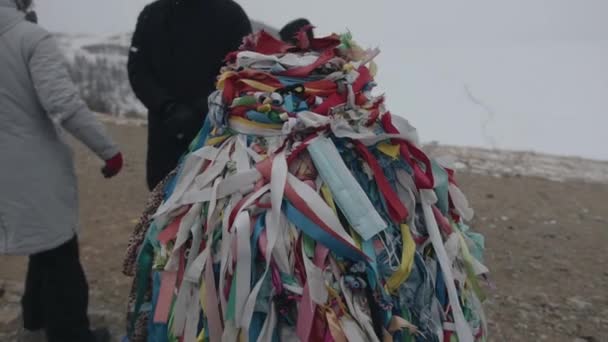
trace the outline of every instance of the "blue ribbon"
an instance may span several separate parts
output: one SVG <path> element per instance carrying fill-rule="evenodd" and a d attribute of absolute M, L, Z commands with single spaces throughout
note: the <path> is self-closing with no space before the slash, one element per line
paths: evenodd
<path fill-rule="evenodd" d="M 276 122 L 273 122 L 266 114 L 253 110 L 251 110 L 246 113 L 247 118 L 252 121 L 262 123 L 272 124 Z"/>
<path fill-rule="evenodd" d="M 289 201 L 283 201 L 283 210 L 289 221 L 291 222 L 299 229 L 316 241 L 323 244 L 338 256 L 346 258 L 350 260 L 368 262 L 368 258 L 360 251 L 352 246 L 348 246 L 342 242 L 337 240 L 330 234 L 313 222 L 292 205 Z"/>
<path fill-rule="evenodd" d="M 167 340 L 168 333 L 168 329 L 167 324 L 161 323 L 154 323 L 154 318 L 153 320 L 152 314 L 148 321 L 148 342 L 163 342 Z M 161 284 L 161 272 L 155 271 L 153 275 L 153 289 L 152 308 L 156 308 L 160 290 Z M 154 310 L 150 313 L 153 314 Z"/>

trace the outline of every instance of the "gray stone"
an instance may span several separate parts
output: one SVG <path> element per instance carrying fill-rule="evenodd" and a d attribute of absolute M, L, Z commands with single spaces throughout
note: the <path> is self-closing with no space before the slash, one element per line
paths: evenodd
<path fill-rule="evenodd" d="M 591 303 L 585 301 L 578 297 L 572 297 L 568 299 L 568 303 L 574 308 L 578 310 L 585 310 L 592 307 Z"/>
<path fill-rule="evenodd" d="M 11 305 L 4 305 L 0 310 L 0 330 L 6 331 L 16 326 L 20 316 L 20 311 L 19 307 L 9 306 Z"/>

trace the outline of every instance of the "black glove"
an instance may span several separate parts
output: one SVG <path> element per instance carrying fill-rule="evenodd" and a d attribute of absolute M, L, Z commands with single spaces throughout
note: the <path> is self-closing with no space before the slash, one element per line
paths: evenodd
<path fill-rule="evenodd" d="M 201 115 L 189 106 L 177 103 L 172 103 L 166 107 L 164 115 L 164 125 L 169 136 L 174 137 L 179 140 L 192 140 L 201 128 Z"/>

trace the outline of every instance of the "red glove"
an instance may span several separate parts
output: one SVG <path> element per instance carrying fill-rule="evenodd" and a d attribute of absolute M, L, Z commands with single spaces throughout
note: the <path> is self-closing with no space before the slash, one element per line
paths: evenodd
<path fill-rule="evenodd" d="M 123 164 L 123 158 L 121 153 L 120 152 L 116 154 L 116 155 L 109 159 L 105 161 L 105 165 L 102 169 L 102 174 L 103 174 L 105 178 L 109 178 L 113 177 L 119 173 L 122 168 Z"/>

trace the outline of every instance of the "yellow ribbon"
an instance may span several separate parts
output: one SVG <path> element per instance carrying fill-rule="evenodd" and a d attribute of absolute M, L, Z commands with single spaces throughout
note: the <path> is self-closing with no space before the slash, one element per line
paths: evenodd
<path fill-rule="evenodd" d="M 205 329 L 203 328 L 197 338 L 197 342 L 205 342 Z"/>
<path fill-rule="evenodd" d="M 393 316 L 390 321 L 388 329 L 383 329 L 383 342 L 394 342 L 393 334 L 398 331 L 405 329 L 409 330 L 409 334 L 418 334 L 419 332 L 416 326 L 415 326 L 406 320 L 399 316 Z"/>
<path fill-rule="evenodd" d="M 335 207 L 335 202 L 333 201 L 333 197 L 329 188 L 325 183 L 321 187 L 321 192 L 324 199 L 328 205 L 333 211 L 335 213 L 337 212 L 336 205 Z"/>
<path fill-rule="evenodd" d="M 341 297 L 336 290 L 329 286 L 327 286 L 327 288 L 328 294 L 331 299 L 335 300 L 338 305 L 340 308 L 341 312 L 345 314 L 346 315 L 348 315 L 348 310 L 347 306 L 343 302 Z"/>
<path fill-rule="evenodd" d="M 386 155 L 394 159 L 398 158 L 400 154 L 400 149 L 399 145 L 390 144 L 385 142 L 383 142 L 377 145 L 377 149 Z"/>
<path fill-rule="evenodd" d="M 331 192 L 329 188 L 325 183 L 321 187 L 321 193 L 323 197 L 326 202 L 334 212 L 335 213 L 337 213 L 337 211 Z M 352 228 L 349 227 L 349 231 L 351 236 L 360 250 L 361 246 L 362 240 L 359 234 L 355 232 Z"/>
<path fill-rule="evenodd" d="M 201 285 L 199 291 L 199 303 L 204 314 L 205 311 L 206 305 L 205 299 L 206 295 L 205 285 L 203 281 L 201 281 Z M 197 338 L 197 342 L 205 342 L 205 329 L 203 328 Z"/>
<path fill-rule="evenodd" d="M 281 130 L 283 126 L 282 124 L 271 124 L 255 122 L 241 117 L 236 116 L 238 117 L 232 117 L 229 119 L 230 123 L 238 123 L 240 124 L 249 126 L 253 128 L 268 129 Z"/>
<path fill-rule="evenodd" d="M 485 300 L 485 295 L 482 290 L 477 280 L 477 276 L 473 270 L 473 256 L 471 255 L 465 240 L 462 233 L 455 229 L 455 233 L 458 234 L 461 249 L 464 261 L 465 261 L 465 268 L 467 275 L 467 281 L 471 287 L 473 291 L 481 301 Z"/>
<path fill-rule="evenodd" d="M 371 61 L 369 65 L 369 70 L 372 77 L 375 78 L 378 72 L 378 68 L 377 64 L 373 61 Z"/>
<path fill-rule="evenodd" d="M 257 111 L 261 113 L 269 113 L 272 109 L 271 105 L 269 104 L 264 104 L 260 106 L 258 106 Z"/>
<path fill-rule="evenodd" d="M 240 79 L 240 81 L 246 84 L 255 89 L 262 91 L 269 92 L 273 92 L 279 88 L 277 88 L 268 85 L 261 82 L 249 79 Z M 237 73 L 233 71 L 227 71 L 220 75 L 216 84 L 216 88 L 220 90 L 224 90 L 226 80 L 231 77 L 237 75 Z"/>
<path fill-rule="evenodd" d="M 237 73 L 233 71 L 229 71 L 221 74 L 218 78 L 217 85 L 216 83 L 216 88 L 219 90 L 223 90 L 225 86 L 225 80 L 237 74 Z"/>
<path fill-rule="evenodd" d="M 350 63 L 348 63 L 343 66 L 343 71 L 345 72 L 349 72 L 353 70 L 354 70 L 354 66 Z"/>
<path fill-rule="evenodd" d="M 401 224 L 402 244 L 403 244 L 402 251 L 402 259 L 398 269 L 391 276 L 386 283 L 387 290 L 391 293 L 395 294 L 403 282 L 406 281 L 410 274 L 413 266 L 416 246 L 411 234 L 408 224 Z"/>
<path fill-rule="evenodd" d="M 330 309 L 326 309 L 326 316 L 329 328 L 331 335 L 336 342 L 348 342 L 348 339 L 346 337 L 334 311 Z"/>
<path fill-rule="evenodd" d="M 325 92 L 328 90 L 321 89 L 309 88 L 305 88 L 305 92 L 309 94 L 313 94 L 318 93 Z"/>
<path fill-rule="evenodd" d="M 261 91 L 270 93 L 275 92 L 278 88 L 273 87 L 258 81 L 253 80 L 249 79 L 241 79 L 240 81 L 248 85 L 253 88 Z"/>
<path fill-rule="evenodd" d="M 209 146 L 214 146 L 220 144 L 226 140 L 231 135 L 224 135 L 222 136 L 214 137 L 207 140 L 206 145 Z"/>

